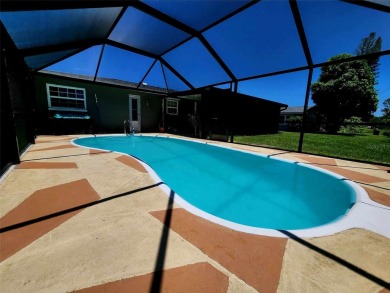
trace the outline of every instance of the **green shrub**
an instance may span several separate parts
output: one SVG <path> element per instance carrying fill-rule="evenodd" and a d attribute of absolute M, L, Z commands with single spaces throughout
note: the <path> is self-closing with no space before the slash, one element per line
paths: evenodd
<path fill-rule="evenodd" d="M 303 116 L 292 116 L 288 118 L 287 117 L 288 130 L 292 131 L 296 131 L 300 130 L 303 118 Z"/>
<path fill-rule="evenodd" d="M 344 120 L 345 126 L 341 126 L 339 133 L 346 134 L 363 134 L 366 127 L 357 124 L 362 123 L 362 120 L 360 119 L 362 118 L 353 116 L 353 117 Z"/>

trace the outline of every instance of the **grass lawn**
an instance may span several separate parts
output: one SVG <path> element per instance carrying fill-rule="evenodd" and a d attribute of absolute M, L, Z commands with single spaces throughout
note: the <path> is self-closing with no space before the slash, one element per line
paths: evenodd
<path fill-rule="evenodd" d="M 338 135 L 305 133 L 303 144 L 303 152 L 308 153 L 329 156 L 351 159 L 375 163 L 390 164 L 390 137 L 385 136 L 381 133 L 380 135 L 373 135 L 372 132 L 367 130 L 364 134 L 354 135 L 336 134 Z M 287 150 L 297 151 L 298 147 L 300 133 L 296 132 L 279 132 L 278 134 L 274 134 L 250 136 L 234 136 L 234 142 L 239 143 L 272 147 Z"/>

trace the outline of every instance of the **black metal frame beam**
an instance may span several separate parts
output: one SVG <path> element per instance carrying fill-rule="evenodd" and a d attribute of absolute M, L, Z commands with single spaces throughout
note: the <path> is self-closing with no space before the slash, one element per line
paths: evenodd
<path fill-rule="evenodd" d="M 98 64 L 97 64 L 95 73 L 93 81 L 96 81 L 97 76 L 99 71 L 102 58 L 104 53 L 105 45 L 103 45 L 101 49 L 100 56 L 99 54 Z"/>
<path fill-rule="evenodd" d="M 355 5 L 358 5 L 367 8 L 375 9 L 376 10 L 385 12 L 390 13 L 390 6 L 383 5 L 378 3 L 362 0 L 340 0 L 340 1 L 348 3 Z"/>
<path fill-rule="evenodd" d="M 310 50 L 306 36 L 304 29 L 298 6 L 296 0 L 289 0 L 290 7 L 292 11 L 294 19 L 299 36 L 300 40 L 305 56 L 307 63 L 310 67 L 314 64 L 313 63 Z"/>
<path fill-rule="evenodd" d="M 286 70 L 269 73 L 250 77 L 239 79 L 238 82 L 255 79 L 278 75 L 296 72 L 304 70 L 309 70 L 304 104 L 304 108 L 303 117 L 298 147 L 298 152 L 302 152 L 304 135 L 306 129 L 307 119 L 307 115 L 308 103 L 310 95 L 310 91 L 312 80 L 313 70 L 316 68 L 349 62 L 359 60 L 363 60 L 368 58 L 381 56 L 390 55 L 390 50 L 387 50 L 379 52 L 363 55 L 350 57 L 345 59 L 323 62 L 324 63 L 312 64 L 310 65 Z M 310 51 L 307 47 L 309 56 L 310 58 Z"/>
<path fill-rule="evenodd" d="M 217 62 L 220 66 L 234 83 L 237 79 L 233 73 L 230 69 L 213 48 L 202 34 L 199 34 L 197 37 Z"/>
<path fill-rule="evenodd" d="M 165 14 L 142 2 L 138 1 L 133 1 L 130 6 L 149 15 L 182 31 L 190 35 L 190 40 L 193 36 L 193 30 L 189 27 L 177 20 Z M 193 89 L 194 87 L 180 74 L 161 56 L 167 52 L 165 52 L 159 56 L 155 56 L 161 63 L 161 67 L 163 64 L 171 71 L 190 88 Z M 164 70 L 163 72 L 165 81 L 166 81 Z"/>
<path fill-rule="evenodd" d="M 230 117 L 229 126 L 230 130 L 229 137 L 229 142 L 232 143 L 234 142 L 234 126 L 233 128 L 234 122 L 233 124 L 234 116 L 234 101 L 231 97 L 229 100 L 230 105 L 229 106 Z M 239 82 L 235 81 L 233 83 L 233 88 L 232 90 L 234 94 L 237 94 L 238 90 L 238 83 Z"/>
<path fill-rule="evenodd" d="M 81 48 L 75 51 L 60 58 L 46 64 L 38 68 L 33 69 L 32 71 L 36 72 L 41 70 L 54 64 L 64 60 L 77 54 L 91 47 L 92 45 L 90 46 Z"/>
<path fill-rule="evenodd" d="M 160 56 L 163 56 L 171 51 L 172 51 L 177 48 L 180 47 L 180 46 L 194 38 L 196 37 L 192 35 L 190 35 L 190 36 L 186 38 L 172 47 L 161 53 Z"/>
<path fill-rule="evenodd" d="M 313 68 L 316 68 L 330 65 L 353 61 L 358 60 L 362 60 L 374 57 L 378 57 L 388 55 L 390 55 L 390 50 L 384 50 L 384 51 L 373 53 L 368 54 L 364 55 L 354 56 L 349 58 L 338 60 L 322 62 L 323 63 L 318 63 L 313 65 Z"/>
<path fill-rule="evenodd" d="M 298 152 L 302 152 L 303 145 L 304 135 L 306 128 L 307 121 L 308 111 L 307 112 L 311 88 L 312 78 L 313 72 L 313 68 L 310 68 L 309 71 L 306 90 L 305 96 L 304 107 L 302 122 L 301 128 L 299 141 L 298 148 Z"/>
<path fill-rule="evenodd" d="M 132 6 L 138 0 L 100 0 L 96 1 L 82 0 L 33 0 L 35 1 L 27 0 L 2 0 L 0 11 L 22 11 L 45 10 L 73 9 L 90 8 L 122 7 L 127 6 Z M 345 2 L 381 11 L 386 12 L 390 12 L 390 7 L 388 6 L 373 2 L 358 0 L 338 0 Z M 238 10 L 235 14 L 260 1 L 258 0 L 253 0 Z M 230 16 L 226 16 L 215 23 L 207 27 L 207 29 L 211 26 L 216 25 Z"/>
<path fill-rule="evenodd" d="M 159 56 L 154 54 L 134 47 L 108 39 L 107 40 L 103 39 L 97 39 L 97 40 L 78 43 L 74 42 L 67 44 L 65 50 L 71 49 L 78 44 L 78 46 L 74 48 L 80 48 L 80 45 L 83 46 L 81 49 L 63 58 L 59 59 L 36 70 L 41 70 L 41 69 L 70 57 L 92 46 L 99 45 L 104 45 L 104 44 L 116 47 L 125 50 L 142 55 L 149 57 L 153 59 L 159 59 Z M 22 50 L 22 55 L 25 51 L 30 54 L 24 56 L 41 54 L 53 52 L 52 51 L 48 51 L 50 47 L 57 48 L 61 48 L 61 45 L 55 45 L 53 46 L 45 46 L 45 47 Z"/>
<path fill-rule="evenodd" d="M 130 6 L 149 15 L 153 16 L 153 17 L 178 29 L 190 35 L 194 35 L 195 30 L 174 18 L 140 1 L 134 1 L 128 6 Z"/>
<path fill-rule="evenodd" d="M 210 87 L 214 87 L 223 85 L 228 84 L 229 84 L 229 88 L 232 89 L 232 83 L 234 82 L 230 81 L 223 81 L 225 82 L 220 82 L 204 86 L 202 86 L 196 89 L 202 89 Z"/>
<path fill-rule="evenodd" d="M 19 49 L 20 54 L 24 56 L 24 57 L 28 56 L 39 55 L 43 54 L 56 52 L 61 51 L 65 51 L 73 49 L 86 48 L 94 45 L 98 45 L 104 43 L 105 39 L 99 38 L 95 39 L 93 39 L 77 41 L 66 43 L 57 44 L 38 47 L 29 48 L 23 49 Z"/>
<path fill-rule="evenodd" d="M 142 55 L 155 59 L 158 59 L 159 57 L 158 55 L 142 50 L 131 46 L 108 39 L 103 43 L 125 50 Z"/>
<path fill-rule="evenodd" d="M 262 0 L 253 0 L 234 11 L 225 16 L 211 24 L 202 29 L 198 32 L 197 31 L 198 35 L 200 33 L 201 34 L 211 28 L 228 19 L 234 16 L 242 11 L 247 9 L 248 8 L 261 1 Z M 168 50 L 162 53 L 161 55 L 163 55 L 173 50 L 184 43 L 197 36 L 193 35 L 191 35 L 190 37 L 184 40 Z M 191 30 L 193 30 L 192 27 Z"/>
<path fill-rule="evenodd" d="M 128 7 L 123 7 L 115 20 L 110 28 L 106 34 L 105 39 L 108 39 L 112 32 L 115 28 L 116 26 L 119 22 L 125 12 L 127 8 Z"/>
<path fill-rule="evenodd" d="M 164 69 L 164 68 L 161 62 L 160 63 L 161 69 L 163 76 L 166 87 L 167 93 L 169 92 L 169 87 L 166 76 Z"/>
<path fill-rule="evenodd" d="M 296 72 L 306 70 L 310 69 L 309 68 L 309 66 L 301 66 L 303 67 L 298 67 L 290 69 L 282 70 L 268 73 L 257 75 L 252 76 L 238 79 L 238 83 L 239 82 L 256 79 L 267 77 L 284 74 Z"/>
<path fill-rule="evenodd" d="M 256 4 L 260 2 L 262 0 L 253 0 L 239 8 L 223 17 L 222 18 L 207 26 L 201 30 L 199 31 L 202 33 L 211 28 L 217 25 L 234 16 L 243 11 Z"/>
<path fill-rule="evenodd" d="M 313 71 L 313 63 L 309 45 L 306 36 L 303 23 L 301 18 L 299 9 L 296 0 L 289 0 L 290 7 L 293 15 L 295 24 L 298 31 L 299 36 L 300 40 L 305 56 L 307 63 L 309 67 L 309 73 L 308 77 L 305 97 L 302 123 L 300 131 L 300 136 L 298 148 L 298 152 L 302 152 L 303 141 L 306 128 L 307 119 L 308 103 L 310 95 L 310 91 Z"/>
<path fill-rule="evenodd" d="M 0 11 L 23 11 L 46 10 L 53 10 L 72 9 L 95 8 L 121 7 L 130 6 L 135 0 L 100 0 L 96 1 L 82 0 L 33 0 L 35 1 L 27 0 L 2 0 L 1 2 Z"/>
<path fill-rule="evenodd" d="M 126 8 L 122 8 L 121 12 L 118 15 L 115 21 L 106 34 L 104 38 L 93 39 L 91 40 L 78 41 L 62 44 L 51 45 L 39 47 L 24 49 L 20 50 L 21 54 L 26 57 L 26 56 L 30 56 L 61 51 L 74 49 L 78 49 L 74 52 L 42 66 L 39 68 L 33 69 L 33 71 L 38 71 L 44 68 L 61 61 L 74 55 L 90 47 L 95 45 L 99 45 L 106 42 L 106 41 L 126 10 Z M 100 66 L 101 56 L 100 55 L 97 71 Z M 97 70 L 96 72 L 94 80 L 96 80 Z"/>
<path fill-rule="evenodd" d="M 125 50 L 132 52 L 149 57 L 153 59 L 159 59 L 159 56 L 156 55 L 124 44 L 114 41 L 108 39 L 106 40 L 99 39 L 100 42 L 97 41 L 85 42 L 83 47 L 75 52 L 64 57 L 60 59 L 54 61 L 40 68 L 34 70 L 34 71 L 38 71 L 53 64 L 61 61 L 85 50 L 92 46 L 97 45 L 104 45 L 104 44 L 116 47 Z M 79 46 L 76 48 L 80 48 L 80 44 L 80 43 L 75 42 L 68 45 L 71 46 L 71 44 L 77 45 L 78 44 Z M 40 48 L 35 48 L 33 49 L 29 49 L 29 51 L 33 52 L 37 49 L 39 49 Z M 50 53 L 50 51 L 46 52 L 45 50 L 46 53 Z M 59 47 L 61 47 L 58 45 L 54 45 Z M 41 50 L 37 50 L 38 53 Z M 83 44 L 84 43 L 81 43 L 82 46 Z M 48 46 L 46 47 L 50 47 L 52 46 Z"/>
<path fill-rule="evenodd" d="M 144 3 L 139 1 L 135 1 L 131 6 L 168 24 L 188 34 L 192 37 L 198 38 L 205 47 L 221 67 L 232 80 L 236 80 L 236 78 L 228 67 L 212 47 L 207 41 L 201 33 L 189 26 L 165 14 L 160 11 L 155 9 Z M 172 50 L 172 48 L 160 54 L 162 56 Z M 177 48 L 176 44 L 174 47 Z"/>
<path fill-rule="evenodd" d="M 328 61 L 320 63 L 314 64 L 311 66 L 304 66 L 278 71 L 262 74 L 252 76 L 243 78 L 239 78 L 237 81 L 239 82 L 256 79 L 272 76 L 290 73 L 306 70 L 308 70 L 311 68 L 320 68 L 320 67 L 343 63 L 358 60 L 363 60 L 369 58 L 381 56 L 390 55 L 390 50 L 385 50 L 383 51 L 369 54 L 357 56 L 354 56 L 349 58 L 331 61 Z M 205 86 L 203 87 L 226 84 L 230 82 L 228 81 L 224 81 L 226 82 L 222 82 L 210 85 Z"/>
<path fill-rule="evenodd" d="M 157 61 L 157 60 L 156 58 L 145 74 L 141 80 L 138 84 L 137 88 L 139 88 L 147 76 L 155 65 Z"/>
<path fill-rule="evenodd" d="M 161 63 L 161 64 L 165 66 L 173 73 L 184 83 L 191 89 L 195 89 L 195 87 L 190 83 L 178 72 L 164 59 L 161 57 L 158 58 L 158 59 Z"/>
<path fill-rule="evenodd" d="M 191 36 L 179 44 L 182 44 L 194 37 L 197 37 L 233 82 L 237 81 L 237 79 L 229 68 L 204 37 L 201 33 L 173 18 L 151 7 L 140 1 L 122 0 L 78 1 L 79 0 L 67 1 L 58 0 L 60 1 L 39 0 L 32 3 L 28 0 L 3 0 L 0 9 L 2 11 L 43 10 L 51 10 L 88 8 L 118 7 L 123 6 L 122 10 L 106 35 L 105 39 L 96 40 L 87 45 L 82 45 L 83 49 L 87 48 L 91 46 L 105 43 L 129 51 L 156 59 L 159 57 L 154 54 L 107 39 L 115 27 L 120 20 L 129 5 L 179 29 L 189 34 Z M 63 50 L 69 48 L 80 48 L 80 42 L 55 46 L 47 46 L 39 48 L 32 48 L 22 52 L 25 56 L 30 55 L 42 54 L 50 52 Z M 220 23 L 259 2 L 261 0 L 256 0 L 250 2 L 203 29 L 204 31 Z M 179 74 L 178 77 L 189 86 L 189 83 Z M 175 74 L 178 74 L 170 65 L 166 66 Z M 173 48 L 163 53 L 162 55 L 173 49 Z M 58 60 L 50 64 L 52 64 L 61 60 Z M 178 47 L 175 44 L 174 48 Z"/>
<path fill-rule="evenodd" d="M 220 19 L 202 29 L 203 30 L 198 31 L 188 26 L 165 14 L 158 11 L 143 3 L 137 2 L 137 4 L 132 6 L 134 7 L 173 26 L 189 34 L 191 36 L 178 44 L 169 49 L 161 54 L 162 56 L 173 50 L 184 43 L 195 37 L 198 38 L 205 47 L 229 77 L 233 83 L 238 80 L 230 69 L 202 34 L 205 31 L 234 16 L 242 11 L 247 9 L 252 6 L 261 1 L 262 0 L 254 0 L 239 8 Z"/>

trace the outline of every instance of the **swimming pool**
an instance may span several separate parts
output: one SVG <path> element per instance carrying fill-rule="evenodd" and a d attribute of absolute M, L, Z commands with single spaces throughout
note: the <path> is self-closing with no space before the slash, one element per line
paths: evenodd
<path fill-rule="evenodd" d="M 234 150 L 205 143 L 201 143 L 172 138 L 153 136 L 141 136 L 101 136 L 76 139 L 74 143 L 81 146 L 114 151 L 131 155 L 141 160 L 151 167 L 161 180 L 183 200 L 196 209 L 223 220 L 245 226 L 271 229 L 284 230 L 307 229 L 331 223 L 343 217 L 356 202 L 356 191 L 352 184 L 340 176 L 326 172 L 321 172 L 317 168 L 276 158 Z"/>

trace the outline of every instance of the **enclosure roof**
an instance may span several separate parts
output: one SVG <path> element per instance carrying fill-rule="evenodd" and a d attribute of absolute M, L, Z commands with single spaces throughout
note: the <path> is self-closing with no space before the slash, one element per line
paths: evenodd
<path fill-rule="evenodd" d="M 67 73 L 83 75 L 94 81 L 104 78 L 115 79 L 135 83 L 139 89 L 147 85 L 178 91 L 191 90 L 213 85 L 234 84 L 246 80 L 320 67 L 335 53 L 332 45 L 337 43 L 337 50 L 344 50 L 343 44 L 351 38 L 358 38 L 349 32 L 351 24 L 347 23 L 340 27 L 333 27 L 334 19 L 326 14 L 327 11 L 339 11 L 356 17 L 361 24 L 363 36 L 372 31 L 388 30 L 390 6 L 389 1 L 383 0 L 358 1 L 344 0 L 317 1 L 297 0 L 262 1 L 236 0 L 206 0 L 202 1 L 148 0 L 137 1 L 123 0 L 78 1 L 46 0 L 3 0 L 0 7 L 0 20 L 10 35 L 31 71 L 50 70 L 62 70 Z M 390 47 L 385 44 L 378 56 L 390 54 Z M 380 21 L 374 24 L 373 19 Z"/>

